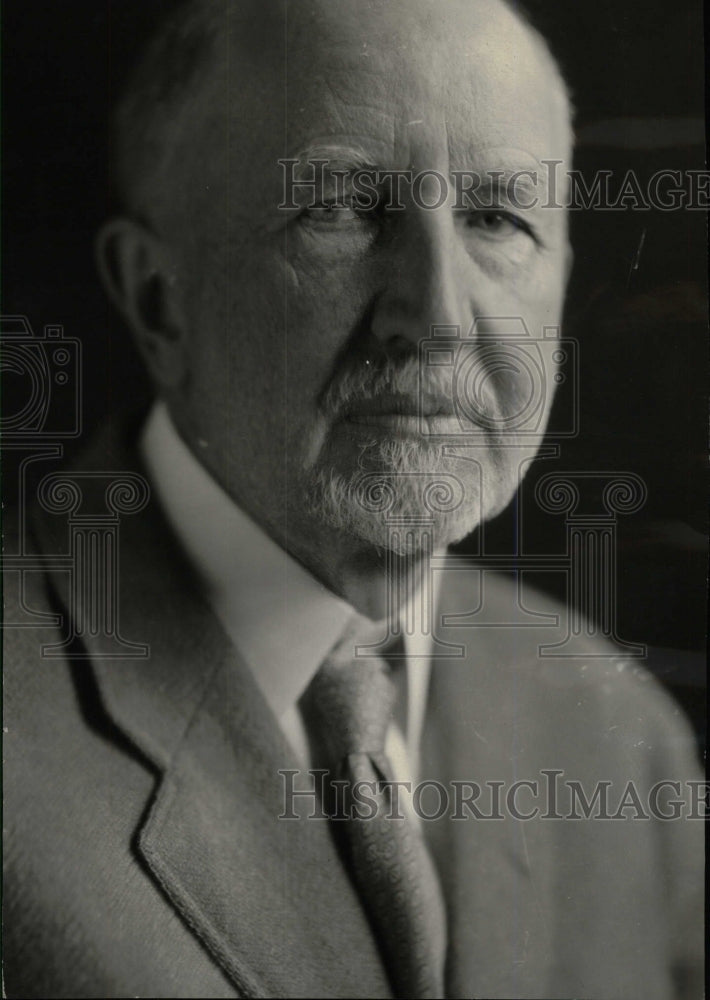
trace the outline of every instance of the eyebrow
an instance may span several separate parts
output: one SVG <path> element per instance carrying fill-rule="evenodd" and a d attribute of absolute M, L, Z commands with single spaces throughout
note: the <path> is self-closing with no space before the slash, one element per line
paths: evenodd
<path fill-rule="evenodd" d="M 383 168 L 376 165 L 361 146 L 330 143 L 316 143 L 303 148 L 294 155 L 293 159 L 298 160 L 301 165 L 305 166 L 315 161 L 327 161 L 329 170 L 344 170 L 350 173 L 361 170 L 376 171 Z"/>
<path fill-rule="evenodd" d="M 496 195 L 508 194 L 508 187 L 512 182 L 514 190 L 527 198 L 534 196 L 540 199 L 546 198 L 549 188 L 546 170 L 536 167 L 532 167 L 528 164 L 517 167 L 501 167 L 489 166 L 484 169 L 471 169 L 451 171 L 450 178 L 473 176 L 480 178 L 480 184 L 472 189 L 472 193 Z"/>
<path fill-rule="evenodd" d="M 503 155 L 499 158 L 484 155 L 490 150 L 484 150 L 482 158 L 486 165 L 473 166 L 462 169 L 450 169 L 446 180 L 454 187 L 455 209 L 460 210 L 489 210 L 508 207 L 523 211 L 535 211 L 549 198 L 551 189 L 547 172 L 543 165 L 532 157 L 521 159 Z M 324 163 L 323 184 L 329 184 L 328 175 L 344 174 L 344 184 L 349 185 L 353 176 L 361 172 L 374 176 L 375 182 L 379 187 L 384 177 L 392 173 L 387 167 L 375 162 L 361 144 L 326 140 L 313 142 L 301 148 L 290 160 L 294 165 L 293 177 L 298 182 L 310 183 L 314 163 Z M 302 192 L 293 195 L 297 205 L 302 199 Z M 474 164 L 478 157 L 475 153 L 470 157 Z"/>
<path fill-rule="evenodd" d="M 455 176 L 475 175 L 481 179 L 481 187 L 485 186 L 492 189 L 507 184 L 513 179 L 527 191 L 545 193 L 547 189 L 547 180 L 546 171 L 541 164 L 528 161 L 519 164 L 511 163 L 505 165 L 492 162 L 483 168 L 471 167 L 449 171 L 449 180 Z M 385 172 L 388 168 L 370 158 L 361 146 L 322 142 L 311 144 L 297 151 L 291 159 L 296 160 L 304 167 L 315 160 L 326 161 L 330 170 L 344 170 L 351 172 L 360 170 Z M 530 172 L 534 175 L 536 180 L 531 179 Z"/>

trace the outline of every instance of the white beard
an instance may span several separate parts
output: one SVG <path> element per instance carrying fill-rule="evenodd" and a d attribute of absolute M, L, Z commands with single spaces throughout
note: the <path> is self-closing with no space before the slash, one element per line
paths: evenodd
<path fill-rule="evenodd" d="M 480 475 L 476 465 L 443 454 L 443 447 L 412 440 L 389 439 L 363 447 L 359 467 L 348 473 L 341 472 L 335 464 L 318 460 L 307 475 L 306 486 L 310 513 L 327 526 L 360 539 L 379 549 L 389 549 L 401 555 L 415 553 L 427 548 L 438 550 L 460 540 L 476 528 L 481 520 L 481 498 Z"/>
<path fill-rule="evenodd" d="M 466 537 L 483 522 L 501 512 L 511 500 L 540 442 L 524 441 L 505 428 L 485 430 L 471 426 L 477 433 L 477 445 L 468 447 L 466 435 L 435 440 L 424 437 L 388 437 L 380 432 L 359 443 L 359 453 L 350 452 L 347 462 L 331 437 L 326 416 L 308 443 L 303 460 L 303 485 L 308 512 L 320 523 L 382 549 L 408 554 L 430 547 L 439 550 Z M 377 396 L 378 392 L 394 391 L 416 400 L 420 376 L 418 359 L 372 373 L 365 369 L 351 371 L 328 388 L 325 410 L 332 417 L 346 410 L 351 399 Z M 426 388 L 442 397 L 447 397 L 440 372 L 428 372 Z M 486 404 L 494 417 L 501 408 L 493 397 Z"/>

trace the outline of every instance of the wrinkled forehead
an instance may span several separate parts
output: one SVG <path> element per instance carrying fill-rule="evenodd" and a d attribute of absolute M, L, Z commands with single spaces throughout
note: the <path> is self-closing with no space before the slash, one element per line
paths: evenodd
<path fill-rule="evenodd" d="M 445 143 L 452 168 L 467 169 L 473 149 L 519 147 L 540 158 L 564 153 L 568 138 L 567 110 L 558 80 L 530 32 L 501 5 L 483 0 L 454 2 L 391 4 L 381 8 L 350 2 L 336 3 L 326 21 L 298 20 L 286 33 L 288 63 L 284 75 L 284 121 L 291 154 L 313 137 L 314 128 L 326 136 L 352 136 L 378 145 L 377 157 L 393 168 L 411 166 L 419 151 L 424 158 L 440 155 Z M 421 167 L 445 165 L 422 162 Z"/>
<path fill-rule="evenodd" d="M 328 140 L 358 143 L 383 166 L 404 167 L 417 155 L 413 145 L 422 147 L 424 157 L 439 155 L 445 142 L 452 169 L 469 167 L 472 150 L 494 147 L 521 148 L 536 158 L 567 156 L 569 141 L 568 111 L 559 79 L 530 31 L 496 0 L 374 0 L 329 0 L 325 3 L 265 7 L 257 25 L 233 25 L 224 73 L 218 74 L 217 91 L 205 97 L 228 113 L 232 138 L 245 153 L 251 145 L 286 157 Z"/>
<path fill-rule="evenodd" d="M 337 160 L 339 150 L 354 150 L 365 164 L 388 170 L 480 171 L 534 169 L 545 160 L 569 161 L 571 142 L 569 110 L 563 85 L 541 43 L 499 0 L 312 0 L 297 4 L 276 2 L 259 7 L 260 15 L 247 21 L 230 18 L 228 31 L 219 31 L 207 82 L 192 93 L 189 111 L 177 121 L 169 167 L 190 182 L 181 184 L 166 210 L 178 219 L 182 202 L 196 218 L 201 211 L 224 217 L 226 204 L 255 224 L 282 201 L 280 159 L 300 159 L 311 150 L 333 150 L 325 158 Z"/>

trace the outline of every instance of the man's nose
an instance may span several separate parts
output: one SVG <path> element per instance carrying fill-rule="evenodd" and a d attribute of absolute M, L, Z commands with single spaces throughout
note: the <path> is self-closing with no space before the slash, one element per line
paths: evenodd
<path fill-rule="evenodd" d="M 410 351 L 431 336 L 432 326 L 459 327 L 464 336 L 473 321 L 473 305 L 471 299 L 471 262 L 456 232 L 450 207 L 446 205 L 435 209 L 409 205 L 393 220 L 391 237 L 381 273 L 385 284 L 376 302 L 371 323 L 372 332 L 387 350 Z"/>

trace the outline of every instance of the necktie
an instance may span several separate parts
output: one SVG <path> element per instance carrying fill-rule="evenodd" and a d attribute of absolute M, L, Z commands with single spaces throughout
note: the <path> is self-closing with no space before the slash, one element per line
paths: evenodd
<path fill-rule="evenodd" d="M 378 657 L 355 657 L 358 635 L 351 629 L 318 671 L 300 702 L 314 753 L 314 766 L 327 768 L 332 778 L 345 783 L 345 819 L 334 823 L 336 836 L 340 832 L 351 873 L 373 926 L 396 996 L 412 998 L 443 998 L 443 972 L 445 952 L 445 913 L 439 882 L 424 841 L 409 820 L 392 808 L 392 771 L 384 750 L 387 730 L 394 708 L 395 690 L 387 663 Z M 367 790 L 367 805 L 359 811 L 363 818 L 353 814 L 354 794 L 358 788 Z"/>

